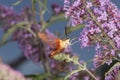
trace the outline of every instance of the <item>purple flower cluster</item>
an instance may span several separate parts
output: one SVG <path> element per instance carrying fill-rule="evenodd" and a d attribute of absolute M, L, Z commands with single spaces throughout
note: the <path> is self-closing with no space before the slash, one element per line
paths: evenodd
<path fill-rule="evenodd" d="M 85 14 L 85 9 L 81 6 L 83 6 L 82 3 L 83 5 L 82 1 L 78 0 L 64 0 L 64 7 L 65 13 L 65 17 L 70 17 L 72 25 L 74 26 L 78 24 L 81 24 L 83 21 L 82 15 L 83 17 Z"/>
<path fill-rule="evenodd" d="M 34 36 L 32 35 L 34 34 L 32 34 L 28 31 L 24 29 L 24 30 L 19 29 L 17 30 L 16 31 L 14 35 L 13 34 L 13 39 L 16 40 L 17 40 L 18 44 L 19 42 L 20 47 L 24 54 L 27 58 L 33 60 L 35 62 L 39 62 L 41 59 L 41 55 L 45 54 L 44 46 L 43 42 L 39 39 L 38 39 Z M 40 25 L 33 25 L 31 26 L 31 30 L 32 30 L 36 32 L 38 32 L 39 28 L 40 30 Z"/>
<path fill-rule="evenodd" d="M 73 26 L 75 26 L 81 24 L 85 24 L 85 25 L 80 35 L 80 37 L 79 39 L 81 43 L 81 47 L 88 47 L 92 45 L 96 45 L 95 46 L 96 53 L 94 59 L 93 58 L 95 67 L 97 67 L 105 63 L 107 63 L 109 65 L 112 61 L 112 60 L 117 58 L 120 57 L 118 52 L 120 52 L 119 49 L 120 51 L 120 23 L 119 25 L 120 19 L 120 10 L 118 10 L 117 6 L 114 4 L 109 0 L 75 0 L 64 0 L 64 3 L 65 17 L 70 17 L 70 20 Z"/>
<path fill-rule="evenodd" d="M 16 14 L 13 9 L 13 7 L 8 7 L 1 5 L 0 6 L 0 25 L 2 25 L 4 31 L 6 31 L 13 25 L 23 20 L 25 17 L 22 13 Z"/>
<path fill-rule="evenodd" d="M 30 80 L 32 79 L 27 79 L 20 73 L 12 69 L 7 65 L 1 62 L 0 63 L 0 80 Z"/>
<path fill-rule="evenodd" d="M 51 6 L 52 10 L 53 10 L 54 14 L 58 14 L 62 12 L 63 12 L 63 7 L 59 6 L 57 3 L 53 3 Z"/>
<path fill-rule="evenodd" d="M 24 54 L 28 59 L 32 59 L 33 61 L 38 62 L 40 61 L 40 56 L 42 52 L 43 55 L 45 51 L 43 45 L 42 41 L 39 39 L 39 40 L 32 35 L 34 34 L 31 34 L 28 30 L 24 29 L 20 29 L 22 28 L 18 29 L 13 33 L 12 38 L 14 40 L 18 42 L 20 46 L 20 47 L 22 50 Z M 18 13 L 20 14 L 13 12 L 15 11 L 11 8 L 9 8 L 5 6 L 0 5 L 0 18 L 2 25 L 3 29 L 5 32 L 9 29 L 15 24 L 28 20 L 29 20 L 31 19 L 27 19 L 31 17 L 29 16 L 29 17 L 27 16 L 31 14 L 33 13 L 28 13 L 28 14 L 27 13 L 27 10 L 30 10 L 30 8 L 25 8 L 24 12 Z M 32 24 L 30 27 L 30 29 L 37 33 L 40 29 L 40 25 L 38 25 Z M 27 27 L 29 26 L 24 26 Z"/>

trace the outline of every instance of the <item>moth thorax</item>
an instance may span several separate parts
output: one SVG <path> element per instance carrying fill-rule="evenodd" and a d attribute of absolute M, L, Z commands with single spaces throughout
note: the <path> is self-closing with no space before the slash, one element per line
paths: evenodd
<path fill-rule="evenodd" d="M 71 39 L 66 39 L 68 40 L 60 40 L 60 47 L 62 48 L 66 48 L 71 45 L 70 40 Z"/>

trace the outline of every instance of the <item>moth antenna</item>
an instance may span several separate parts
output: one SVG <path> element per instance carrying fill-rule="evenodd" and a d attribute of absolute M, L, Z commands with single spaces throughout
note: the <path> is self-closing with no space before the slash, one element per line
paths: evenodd
<path fill-rule="evenodd" d="M 74 38 L 70 40 L 70 44 L 72 45 L 78 42 L 80 41 L 73 41 L 78 38 Z"/>
<path fill-rule="evenodd" d="M 70 44 L 71 43 L 77 38 L 74 38 L 70 40 Z"/>
<path fill-rule="evenodd" d="M 80 42 L 80 41 L 76 41 L 71 44 L 74 44 L 78 42 Z"/>

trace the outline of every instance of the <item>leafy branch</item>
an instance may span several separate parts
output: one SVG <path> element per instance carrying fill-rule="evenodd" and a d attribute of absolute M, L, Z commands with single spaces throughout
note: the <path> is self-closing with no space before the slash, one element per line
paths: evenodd
<path fill-rule="evenodd" d="M 60 53 L 62 54 L 58 54 L 54 56 L 54 59 L 61 61 L 65 60 L 67 62 L 73 62 L 75 66 L 76 64 L 78 67 L 78 69 L 76 70 L 74 70 L 67 75 L 64 80 L 66 80 L 72 75 L 80 71 L 84 70 L 90 74 L 95 80 L 97 80 L 97 78 L 88 70 L 86 66 L 87 64 L 84 62 L 83 64 L 79 63 L 79 57 L 75 56 L 71 57 L 70 56 L 69 54 L 64 54 Z"/>
<path fill-rule="evenodd" d="M 14 25 L 9 29 L 7 31 L 3 36 L 0 42 L 0 47 L 10 41 L 9 39 L 8 41 L 9 36 L 13 34 L 18 28 L 22 28 L 23 26 L 24 25 L 29 23 L 27 22 L 21 22 L 19 23 Z"/>

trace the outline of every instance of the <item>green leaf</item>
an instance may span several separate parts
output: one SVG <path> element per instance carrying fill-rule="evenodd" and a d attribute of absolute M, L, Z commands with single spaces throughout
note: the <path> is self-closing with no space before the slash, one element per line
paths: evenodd
<path fill-rule="evenodd" d="M 79 57 L 75 56 L 72 56 L 72 58 L 69 54 L 59 53 L 61 54 L 56 54 L 54 57 L 54 59 L 62 61 L 63 60 L 65 60 L 67 62 L 73 62 L 75 64 L 80 64 L 78 63 Z"/>
<path fill-rule="evenodd" d="M 13 27 L 11 28 L 4 34 L 2 39 L 0 43 L 0 47 L 1 46 L 6 43 L 8 38 L 16 29 L 16 27 Z"/>
<path fill-rule="evenodd" d="M 58 22 L 64 21 L 68 21 L 67 20 L 64 16 L 64 14 L 57 14 L 59 15 L 52 16 L 49 21 L 48 26 Z"/>
<path fill-rule="evenodd" d="M 64 77 L 62 76 L 57 76 L 57 77 L 52 80 L 64 80 Z"/>
<path fill-rule="evenodd" d="M 22 27 L 23 27 L 24 24 L 26 24 L 26 22 L 21 22 L 19 23 L 14 25 L 9 29 L 8 30 L 3 36 L 1 41 L 0 42 L 0 47 L 6 43 L 8 42 L 6 41 L 10 41 L 8 39 L 10 35 L 12 35 L 17 28 Z"/>
<path fill-rule="evenodd" d="M 57 15 L 55 15 L 51 17 L 49 21 L 51 22 L 58 21 L 66 21 L 68 19 L 65 18 L 63 13 Z"/>
<path fill-rule="evenodd" d="M 43 73 L 40 73 L 42 74 L 36 74 L 28 75 L 24 76 L 27 78 L 31 78 L 33 80 L 43 80 L 50 76 L 50 74 L 45 73 L 47 74 Z"/>
<path fill-rule="evenodd" d="M 40 30 L 43 31 L 48 27 L 54 24 L 55 23 L 65 21 L 68 19 L 64 18 L 64 14 L 62 13 L 51 17 L 48 22 L 48 23 L 45 24 L 47 25 Z"/>
<path fill-rule="evenodd" d="M 65 56 L 66 58 L 65 54 L 59 53 L 61 54 L 56 54 L 54 57 L 54 59 L 58 60 L 62 60 L 61 61 L 66 59 Z"/>
<path fill-rule="evenodd" d="M 47 6 L 47 0 L 44 0 L 44 5 Z"/>
<path fill-rule="evenodd" d="M 19 0 L 11 5 L 16 6 L 20 4 L 23 0 Z"/>
<path fill-rule="evenodd" d="M 79 60 L 79 57 L 75 56 L 74 57 L 73 55 L 72 60 L 74 64 L 78 64 Z"/>
<path fill-rule="evenodd" d="M 74 27 L 65 27 L 65 35 L 67 35 L 72 32 L 78 30 L 79 30 L 79 29 L 84 27 L 84 24 L 79 24 L 81 25 L 78 25 Z"/>
<path fill-rule="evenodd" d="M 35 4 L 36 2 L 36 0 L 32 0 L 32 3 Z"/>
<path fill-rule="evenodd" d="M 25 77 L 29 79 L 29 78 L 33 80 L 47 80 L 45 79 L 52 75 L 45 73 L 41 73 L 39 74 L 26 75 Z M 52 77 L 52 80 L 64 80 L 64 76 L 59 75 L 57 77 L 56 75 L 53 79 Z"/>

